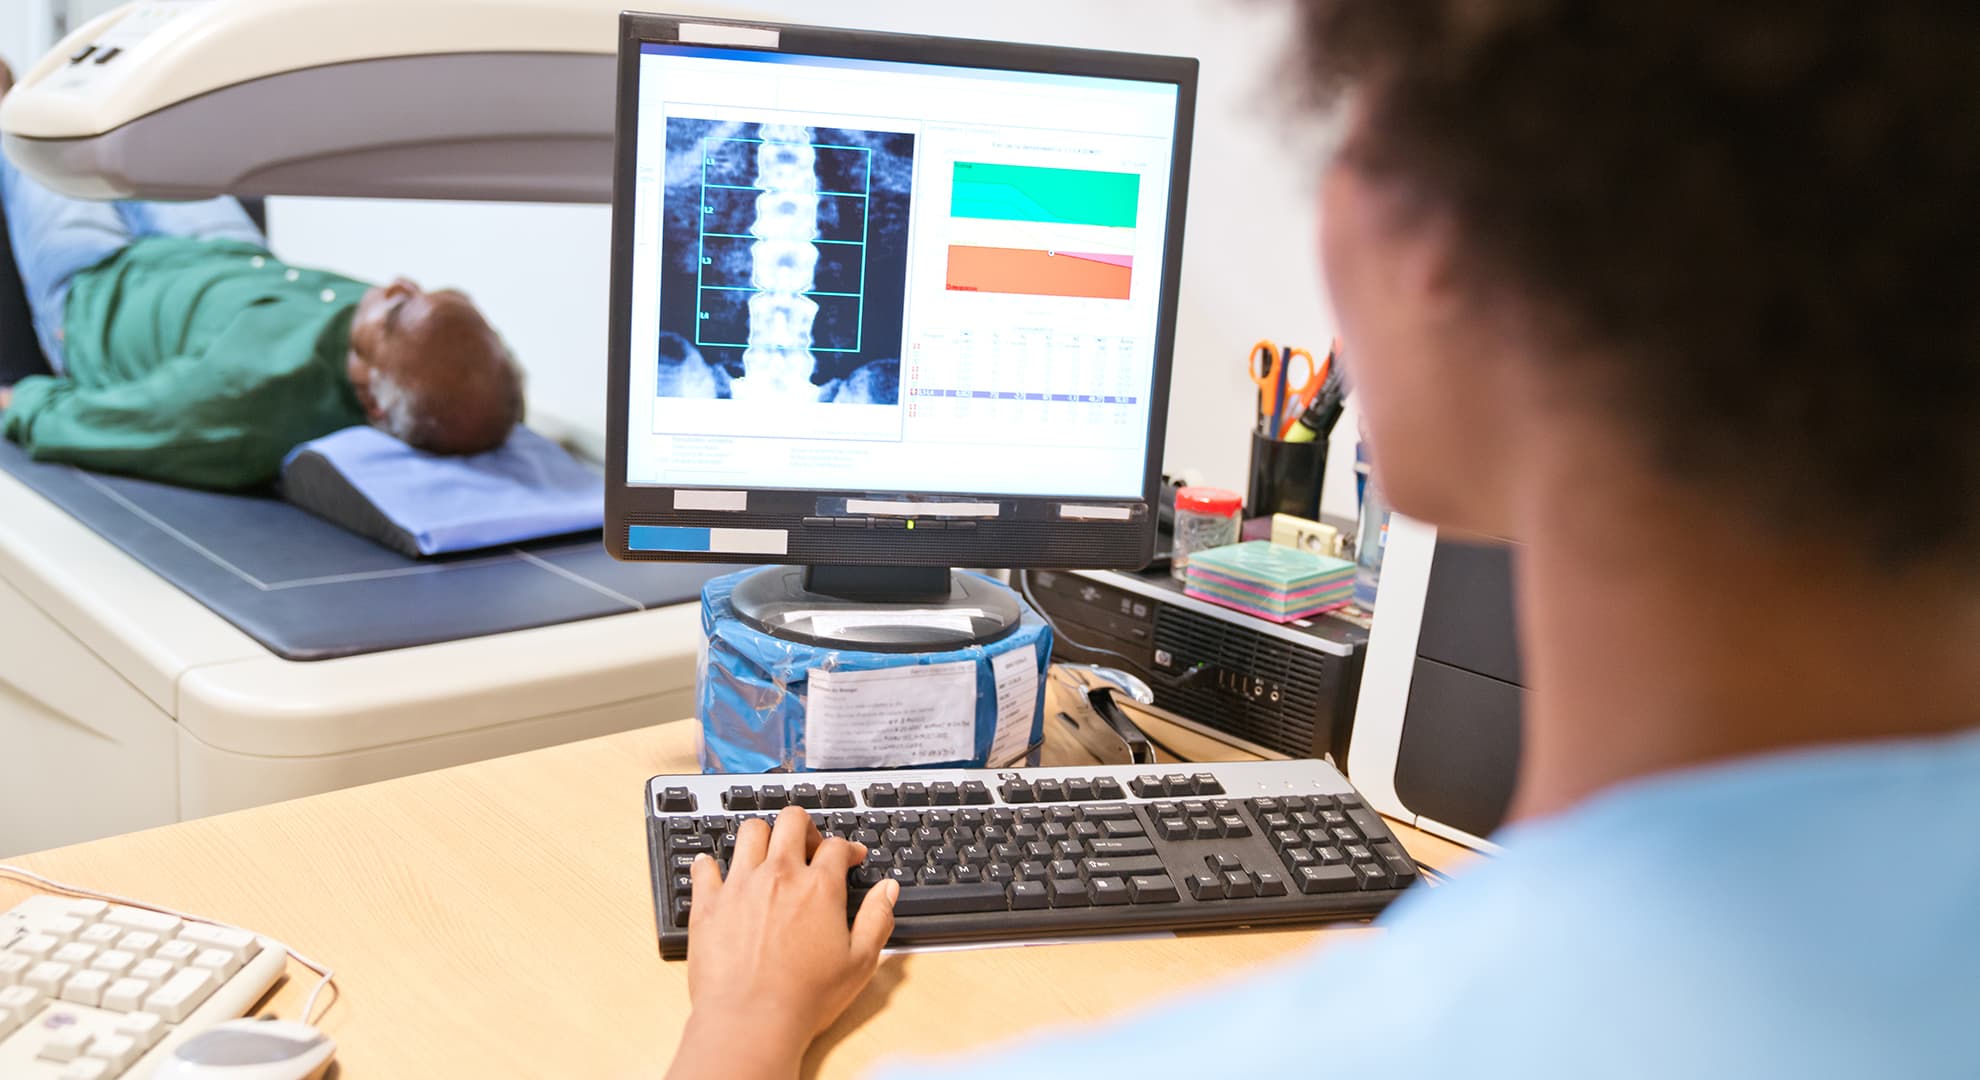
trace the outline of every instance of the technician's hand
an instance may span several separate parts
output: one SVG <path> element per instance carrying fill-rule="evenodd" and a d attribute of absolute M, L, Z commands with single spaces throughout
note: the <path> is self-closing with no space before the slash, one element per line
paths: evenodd
<path fill-rule="evenodd" d="M 13 391 L 12 387 L 0 387 L 0 412 L 6 411 L 11 405 L 11 400 L 13 395 Z"/>
<path fill-rule="evenodd" d="M 701 855 L 692 866 L 693 902 L 690 918 L 689 985 L 693 1012 L 669 1077 L 794 1078 L 808 1044 L 844 1011 L 870 980 L 891 929 L 899 885 L 887 880 L 866 895 L 849 931 L 846 920 L 846 873 L 866 858 L 865 846 L 838 838 L 824 839 L 803 809 L 785 807 L 772 829 L 757 819 L 742 823 L 725 881 L 714 859 Z"/>

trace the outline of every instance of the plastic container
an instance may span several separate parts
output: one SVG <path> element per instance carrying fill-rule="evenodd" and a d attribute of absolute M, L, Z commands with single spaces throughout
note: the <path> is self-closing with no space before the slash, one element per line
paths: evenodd
<path fill-rule="evenodd" d="M 1356 548 L 1357 568 L 1354 589 L 1354 604 L 1372 613 L 1375 607 L 1388 535 L 1391 512 L 1378 484 L 1370 473 L 1363 490 Z"/>
<path fill-rule="evenodd" d="M 824 718 L 813 715 L 812 696 L 831 677 L 910 668 L 947 668 L 975 664 L 973 708 L 942 714 L 942 720 L 958 720 L 962 729 L 937 757 L 925 756 L 932 745 L 926 725 L 909 731 L 918 738 L 896 758 L 869 761 L 860 767 L 958 766 L 1003 768 L 1018 763 L 1037 765 L 1036 748 L 1042 745 L 1044 684 L 1053 642 L 1050 627 L 1026 605 L 1018 629 L 990 644 L 919 653 L 883 653 L 834 649 L 778 638 L 747 625 L 735 612 L 731 597 L 737 583 L 757 571 L 747 570 L 711 579 L 703 588 L 701 617 L 704 639 L 697 684 L 701 769 L 707 773 L 803 772 L 852 766 L 813 765 L 811 759 Z M 883 696 L 884 713 L 874 720 L 884 730 L 889 716 L 899 721 L 901 704 Z M 843 703 L 833 720 L 842 727 L 848 719 Z M 840 686 L 837 696 L 845 703 L 848 687 Z"/>
<path fill-rule="evenodd" d="M 1329 445 L 1325 440 L 1306 443 L 1293 443 L 1271 438 L 1255 431 L 1252 436 L 1247 513 L 1252 518 L 1266 518 L 1282 513 L 1313 520 L 1319 520 L 1324 477 Z"/>
<path fill-rule="evenodd" d="M 1243 502 L 1235 492 L 1207 487 L 1184 487 L 1177 491 L 1173 555 L 1171 561 L 1171 575 L 1178 580 L 1184 580 L 1189 552 L 1230 545 L 1239 540 Z"/>

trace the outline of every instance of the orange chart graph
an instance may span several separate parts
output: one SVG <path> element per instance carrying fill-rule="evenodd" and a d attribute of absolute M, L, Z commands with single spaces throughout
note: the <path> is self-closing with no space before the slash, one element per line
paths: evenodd
<path fill-rule="evenodd" d="M 964 291 L 1124 300 L 1130 297 L 1132 266 L 1131 256 L 1029 249 L 955 245 L 948 248 L 947 288 L 952 291 Z"/>

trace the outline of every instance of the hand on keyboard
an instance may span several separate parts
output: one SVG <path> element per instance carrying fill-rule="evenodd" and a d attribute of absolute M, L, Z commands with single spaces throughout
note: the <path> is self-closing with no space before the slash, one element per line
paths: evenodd
<path fill-rule="evenodd" d="M 693 1012 L 671 1075 L 788 1076 L 808 1044 L 840 1015 L 871 979 L 893 927 L 893 905 L 900 888 L 891 880 L 868 892 L 848 928 L 847 873 L 868 856 L 864 845 L 839 838 L 824 838 L 804 810 L 792 805 L 778 814 L 774 829 L 759 819 L 740 824 L 725 879 L 713 857 L 703 855 L 692 863 L 693 897 L 690 919 L 689 985 Z"/>
<path fill-rule="evenodd" d="M 1417 869 L 1394 835 L 1337 771 L 1319 760 L 1223 762 L 1158 776 L 1130 766 L 900 770 L 893 772 L 662 776 L 648 780 L 647 813 L 655 914 L 662 956 L 676 961 L 688 957 L 690 914 L 701 900 L 692 867 L 699 856 L 730 859 L 743 824 L 801 807 L 821 834 L 862 845 L 867 855 L 847 881 L 853 906 L 885 881 L 899 886 L 891 944 L 905 946 L 1166 930 L 1252 927 L 1374 915 L 1417 879 Z"/>

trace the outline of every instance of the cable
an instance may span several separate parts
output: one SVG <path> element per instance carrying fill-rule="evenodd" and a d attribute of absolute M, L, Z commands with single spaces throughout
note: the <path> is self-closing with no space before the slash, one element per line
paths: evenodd
<path fill-rule="evenodd" d="M 1082 642 L 1065 632 L 1032 593 L 1028 570 L 1017 570 L 1014 574 L 1019 590 L 1024 598 L 1053 631 L 1056 639 L 1084 652 L 1113 656 L 1127 663 L 1142 674 L 1173 689 L 1181 689 L 1214 668 L 1207 662 L 1197 664 L 1179 677 L 1147 670 L 1135 659 L 1116 651 Z M 1450 881 L 1449 875 L 1418 860 L 1416 864 L 1427 882 L 1434 887 Z M 1154 749 L 1177 763 L 1187 760 L 1142 729 L 1142 735 Z"/>
<path fill-rule="evenodd" d="M 0 877 L 9 877 L 57 893 L 88 899 L 98 900 L 172 916 L 194 922 L 251 934 L 257 938 L 264 936 L 244 928 L 171 908 L 106 892 L 101 892 L 67 884 L 12 865 L 0 864 Z M 302 1012 L 302 1022 L 309 1024 L 320 994 L 334 983 L 334 970 L 285 945 L 284 949 L 289 957 L 320 976 L 319 981 L 306 1000 Z"/>
<path fill-rule="evenodd" d="M 1083 642 L 1065 631 L 1056 619 L 1048 612 L 1031 591 L 1028 570 L 1017 570 L 1015 575 L 1019 589 L 1024 598 L 1053 632 L 1056 639 L 1080 651 L 1114 657 L 1130 666 L 1133 673 L 1171 689 L 1180 689 L 1212 669 L 1212 665 L 1206 662 L 1198 664 L 1179 676 L 1152 670 L 1146 667 L 1142 661 L 1112 649 Z"/>
<path fill-rule="evenodd" d="M 1432 884 L 1439 885 L 1449 882 L 1451 878 L 1449 874 L 1412 857 L 1412 859 L 1423 877 Z"/>
<path fill-rule="evenodd" d="M 1186 763 L 1191 760 L 1181 755 L 1162 742 L 1156 739 L 1143 728 L 1142 732 L 1143 736 L 1154 749 L 1168 758 L 1168 763 Z"/>
<path fill-rule="evenodd" d="M 1083 652 L 1102 654 L 1119 658 L 1140 674 L 1172 691 L 1182 689 L 1214 669 L 1209 662 L 1199 663 L 1178 677 L 1145 668 L 1140 661 L 1114 650 L 1088 644 L 1068 635 L 1031 592 L 1028 570 L 1017 570 L 1015 574 L 1019 589 L 1024 598 L 1054 632 L 1055 639 Z M 1165 756 L 1172 762 L 1184 762 L 1185 758 L 1141 728 L 1142 737 L 1160 754 Z"/>
<path fill-rule="evenodd" d="M 1198 663 L 1180 676 L 1165 676 L 1167 683 L 1171 689 L 1182 689 L 1215 669 L 1215 665 L 1206 661 Z"/>
<path fill-rule="evenodd" d="M 1114 657 L 1131 665 L 1134 670 L 1143 674 L 1153 674 L 1146 671 L 1141 661 L 1114 650 L 1088 644 L 1080 641 L 1064 631 L 1057 621 L 1036 598 L 1031 589 L 1028 570 L 1018 570 L 1016 574 L 1019 589 L 1024 598 L 1053 631 L 1056 638 L 1084 652 L 1097 653 Z"/>

